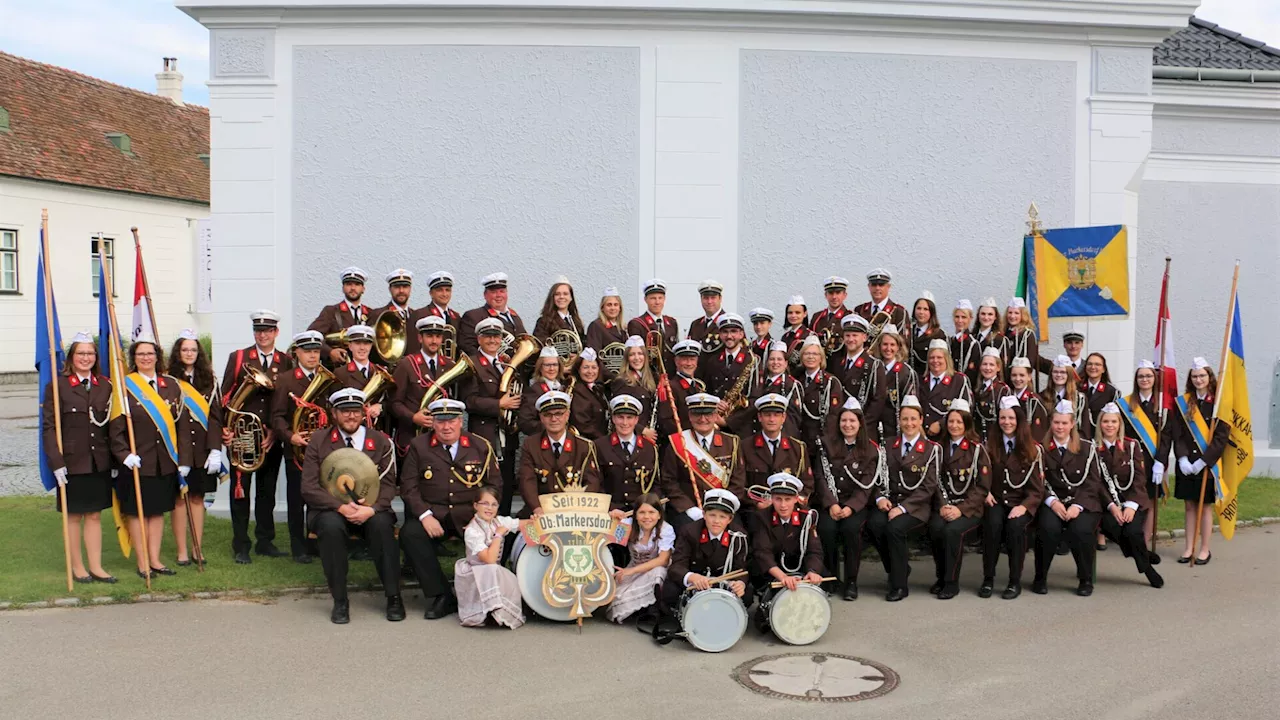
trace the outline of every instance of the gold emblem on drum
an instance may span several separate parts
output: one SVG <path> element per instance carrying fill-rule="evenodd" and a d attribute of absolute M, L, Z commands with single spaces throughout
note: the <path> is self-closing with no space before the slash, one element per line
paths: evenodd
<path fill-rule="evenodd" d="M 578 620 L 591 615 L 592 611 L 612 601 L 616 587 L 612 573 L 608 568 L 609 543 L 626 544 L 627 530 L 610 516 L 608 511 L 611 498 L 609 494 L 575 491 L 540 495 L 540 503 L 543 514 L 524 527 L 525 540 L 531 546 L 541 545 L 550 550 L 551 560 L 542 579 L 542 599 L 553 608 L 569 608 L 569 618 Z M 532 547 L 524 552 L 537 552 Z"/>
<path fill-rule="evenodd" d="M 1086 290 L 1094 286 L 1097 272 L 1096 263 L 1096 257 L 1077 256 L 1067 258 L 1068 278 L 1071 287 L 1082 290 Z"/>

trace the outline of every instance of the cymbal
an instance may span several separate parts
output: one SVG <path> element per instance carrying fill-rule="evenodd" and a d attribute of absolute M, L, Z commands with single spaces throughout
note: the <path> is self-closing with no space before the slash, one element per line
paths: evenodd
<path fill-rule="evenodd" d="M 341 448 L 329 454 L 322 462 L 320 472 L 320 484 L 334 497 L 344 503 L 356 499 L 361 505 L 372 506 L 379 495 L 380 483 L 377 467 L 371 458 L 355 448 Z"/>

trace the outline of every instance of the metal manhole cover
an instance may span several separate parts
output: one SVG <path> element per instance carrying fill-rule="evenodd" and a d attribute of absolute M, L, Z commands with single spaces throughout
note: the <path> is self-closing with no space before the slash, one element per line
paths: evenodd
<path fill-rule="evenodd" d="M 755 692 L 775 698 L 822 702 L 851 702 L 871 699 L 887 694 L 896 688 L 900 679 L 895 671 L 879 663 L 858 657 L 828 653 L 793 653 L 761 657 L 742 664 L 733 670 L 732 676 L 738 683 Z"/>

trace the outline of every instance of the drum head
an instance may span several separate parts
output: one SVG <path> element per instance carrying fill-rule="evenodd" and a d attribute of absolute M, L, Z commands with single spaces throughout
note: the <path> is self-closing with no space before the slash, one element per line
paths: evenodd
<path fill-rule="evenodd" d="M 684 605 L 681 615 L 681 624 L 688 640 L 694 647 L 705 652 L 723 652 L 734 646 L 744 634 L 747 626 L 747 613 L 740 599 L 730 592 L 719 587 L 694 594 Z"/>
<path fill-rule="evenodd" d="M 794 592 L 782 588 L 773 599 L 769 614 L 770 628 L 777 637 L 784 642 L 793 645 L 806 645 L 817 641 L 826 631 L 830 625 L 831 610 L 827 595 L 819 588 L 810 584 L 800 584 Z"/>
<path fill-rule="evenodd" d="M 560 622 L 568 622 L 572 620 L 569 607 L 559 608 L 551 606 L 543 595 L 543 580 L 551 564 L 552 554 L 550 548 L 540 545 L 525 546 L 517 561 L 516 574 L 523 601 L 537 614 L 547 619 Z M 606 552 L 602 558 L 605 571 L 611 575 L 615 572 L 611 554 Z"/>

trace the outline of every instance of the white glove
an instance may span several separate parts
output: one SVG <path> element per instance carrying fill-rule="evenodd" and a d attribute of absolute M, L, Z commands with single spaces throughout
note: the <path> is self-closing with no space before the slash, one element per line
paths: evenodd
<path fill-rule="evenodd" d="M 211 450 L 204 466 L 205 471 L 209 474 L 213 475 L 221 473 L 222 459 L 222 454 L 220 450 Z"/>
<path fill-rule="evenodd" d="M 65 466 L 54 470 L 53 472 L 58 486 L 63 488 L 67 483 L 67 470 Z"/>
<path fill-rule="evenodd" d="M 703 519 L 703 513 L 700 507 L 694 506 L 686 510 L 686 514 L 691 520 L 696 521 Z"/>
<path fill-rule="evenodd" d="M 1163 464 L 1157 461 L 1152 464 L 1152 483 L 1158 486 L 1162 484 L 1165 469 Z"/>
<path fill-rule="evenodd" d="M 1206 465 L 1205 461 L 1202 459 L 1197 459 L 1191 466 L 1191 473 L 1196 474 L 1201 472 L 1205 469 Z"/>
<path fill-rule="evenodd" d="M 1179 468 L 1184 475 L 1191 475 L 1195 472 L 1191 463 L 1186 457 L 1179 457 L 1178 460 Z"/>
<path fill-rule="evenodd" d="M 131 469 L 138 469 L 141 465 L 141 460 L 139 456 L 135 454 L 131 454 L 126 457 L 123 463 L 124 466 Z"/>
<path fill-rule="evenodd" d="M 191 468 L 188 466 L 178 466 L 178 472 L 183 479 L 187 478 L 190 472 Z"/>

